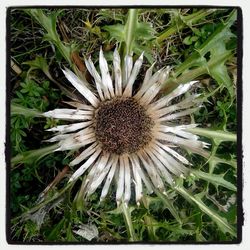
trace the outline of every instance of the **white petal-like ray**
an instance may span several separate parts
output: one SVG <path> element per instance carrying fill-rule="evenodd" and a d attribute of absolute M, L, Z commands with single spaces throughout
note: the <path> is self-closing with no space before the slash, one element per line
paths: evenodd
<path fill-rule="evenodd" d="M 124 59 L 123 73 L 122 80 L 122 84 L 123 88 L 125 88 L 127 84 L 129 78 L 133 67 L 133 62 L 132 55 L 126 55 Z"/>
<path fill-rule="evenodd" d="M 125 173 L 125 177 L 124 194 L 124 201 L 127 205 L 128 204 L 131 196 L 131 178 L 130 163 L 128 158 L 125 154 L 124 159 Z"/>
<path fill-rule="evenodd" d="M 140 201 L 143 195 L 142 190 L 142 180 L 138 172 L 136 165 L 135 166 L 131 160 L 131 163 L 134 180 L 135 188 L 136 202 L 138 206 L 140 203 Z"/>
<path fill-rule="evenodd" d="M 88 120 L 92 119 L 93 115 L 93 111 L 87 110 L 88 111 L 84 110 L 66 109 L 56 109 L 43 113 L 43 116 L 50 118 L 60 119 L 69 120 Z"/>
<path fill-rule="evenodd" d="M 199 148 L 191 146 L 193 145 L 188 145 L 184 147 L 186 148 L 186 149 L 191 151 L 193 153 L 200 155 L 204 157 L 209 158 L 210 152 L 209 152 L 205 150 L 201 147 Z M 206 145 L 202 147 L 207 147 L 210 145 L 205 143 Z"/>
<path fill-rule="evenodd" d="M 180 176 L 186 169 L 182 164 L 174 160 L 171 156 L 158 146 L 156 145 L 154 145 L 152 149 L 152 152 L 162 163 L 169 171 L 178 176 Z"/>
<path fill-rule="evenodd" d="M 105 167 L 109 159 L 110 154 L 108 153 L 103 153 L 103 154 L 99 159 L 99 160 L 95 165 L 90 171 L 88 174 L 87 179 L 89 179 L 91 182 L 94 177 L 97 178 Z"/>
<path fill-rule="evenodd" d="M 195 106 L 199 105 L 198 100 L 194 100 L 196 99 L 198 95 L 193 95 L 187 98 L 182 101 L 172 105 L 158 109 L 155 109 L 155 106 L 150 104 L 148 107 L 148 112 L 152 113 L 152 114 L 155 118 L 156 119 L 163 116 L 173 112 L 175 112 L 179 110 L 190 108 L 193 106 Z"/>
<path fill-rule="evenodd" d="M 192 134 L 192 133 L 181 130 L 178 130 L 171 132 L 174 133 L 177 135 L 186 139 L 193 140 L 195 141 L 199 139 L 199 136 Z"/>
<path fill-rule="evenodd" d="M 61 125 L 54 127 L 50 129 L 45 130 L 48 131 L 63 133 L 67 133 L 79 130 L 80 129 L 81 129 L 85 128 L 89 126 L 93 123 L 92 121 L 88 121 L 88 122 L 75 123 L 67 125 Z"/>
<path fill-rule="evenodd" d="M 114 160 L 112 164 L 111 168 L 109 172 L 104 185 L 102 191 L 100 199 L 101 201 L 105 198 L 107 194 L 111 183 L 115 173 L 118 168 L 118 156 L 116 155 L 114 155 Z"/>
<path fill-rule="evenodd" d="M 59 135 L 53 136 L 53 137 L 47 140 L 44 141 L 48 142 L 54 142 L 63 140 L 73 135 L 71 134 L 61 134 Z"/>
<path fill-rule="evenodd" d="M 173 181 L 173 180 L 171 175 L 165 167 L 156 156 L 152 153 L 150 148 L 149 147 L 147 151 L 147 149 L 145 150 L 146 152 L 152 160 L 154 164 L 155 167 L 158 168 L 161 174 L 166 181 L 171 185 L 172 185 Z"/>
<path fill-rule="evenodd" d="M 154 128 L 154 129 L 160 132 L 169 133 L 173 133 L 181 137 L 192 140 L 198 140 L 199 138 L 199 136 L 198 136 L 186 131 L 183 131 L 184 129 L 193 128 L 197 126 L 197 124 L 191 124 L 187 125 L 175 126 L 159 125 Z"/>
<path fill-rule="evenodd" d="M 93 155 L 91 155 L 85 163 L 79 168 L 74 173 L 69 180 L 69 182 L 71 182 L 75 180 L 83 174 L 96 160 L 100 154 L 102 150 L 99 148 L 98 148 Z"/>
<path fill-rule="evenodd" d="M 94 110 L 93 106 L 89 105 L 74 101 L 62 101 L 65 103 L 69 105 L 78 109 L 85 110 L 92 110 L 92 111 Z"/>
<path fill-rule="evenodd" d="M 111 97 L 114 97 L 115 95 L 112 80 L 109 71 L 107 62 L 103 54 L 102 47 L 100 50 L 99 59 L 99 63 L 102 79 L 102 84 L 103 86 L 106 85 L 110 93 Z"/>
<path fill-rule="evenodd" d="M 162 84 L 164 84 L 167 79 L 169 76 L 170 71 L 171 67 L 169 66 L 167 66 L 160 75 L 159 78 L 159 80 L 158 81 Z"/>
<path fill-rule="evenodd" d="M 79 155 L 72 161 L 69 164 L 69 166 L 73 166 L 78 164 L 84 160 L 89 156 L 95 152 L 97 147 L 98 147 L 98 143 L 96 142 L 94 143 L 88 147 Z"/>
<path fill-rule="evenodd" d="M 137 155 L 135 154 L 133 155 L 131 155 L 130 158 L 132 162 L 132 163 L 136 169 L 138 174 L 139 174 L 140 177 L 143 181 L 147 189 L 149 194 L 153 193 L 153 189 L 151 184 L 150 182 L 144 173 L 145 172 L 141 169 L 139 159 Z"/>
<path fill-rule="evenodd" d="M 118 205 L 120 204 L 124 191 L 124 171 L 125 173 L 124 159 L 122 155 L 119 158 L 119 171 L 117 183 L 116 200 Z"/>
<path fill-rule="evenodd" d="M 157 82 L 159 81 L 159 78 L 164 69 L 161 69 L 159 70 L 152 75 L 154 76 L 151 76 L 147 82 L 148 83 L 145 83 L 143 87 L 141 87 L 135 95 L 134 98 L 138 100 L 140 100 L 143 95 L 147 92 L 149 88 Z"/>
<path fill-rule="evenodd" d="M 60 147 L 54 151 L 60 151 L 71 150 L 75 150 L 87 145 L 95 141 L 96 141 L 95 135 L 91 133 L 84 136 L 82 136 L 83 141 L 81 142 L 77 142 L 70 140 L 70 144 L 67 140 L 70 138 L 67 138 L 63 141 L 59 143 Z"/>
<path fill-rule="evenodd" d="M 153 103 L 149 107 L 150 109 L 153 105 L 154 109 L 154 110 L 159 109 L 167 105 L 170 101 L 178 96 L 179 96 L 185 93 L 190 89 L 192 85 L 198 82 L 199 81 L 192 81 L 185 84 L 181 84 L 169 94 L 161 98 Z"/>
<path fill-rule="evenodd" d="M 199 107 L 195 107 L 197 108 L 193 108 L 182 111 L 167 115 L 168 116 L 164 116 L 158 119 L 157 121 L 161 122 L 162 121 L 169 121 L 174 120 L 178 118 L 179 119 L 181 117 L 189 115 L 197 111 L 198 109 L 199 111 Z"/>
<path fill-rule="evenodd" d="M 95 77 L 96 86 L 97 84 L 102 90 L 104 94 L 105 99 L 110 99 L 110 94 L 108 88 L 109 87 L 105 84 L 103 84 L 101 77 L 97 71 L 95 67 L 93 62 L 92 61 L 90 57 L 88 61 L 90 65 L 90 66 Z"/>
<path fill-rule="evenodd" d="M 205 148 L 209 146 L 209 144 L 201 141 L 197 141 L 185 139 L 177 136 L 176 135 L 161 133 L 163 132 L 157 132 L 159 133 L 155 133 L 155 138 L 159 140 L 167 141 L 169 143 L 178 144 L 176 145 L 182 146 L 186 148 Z"/>
<path fill-rule="evenodd" d="M 57 151 L 68 150 L 76 149 L 88 144 L 96 140 L 95 135 L 95 131 L 94 133 L 93 128 L 86 128 L 74 134 L 73 134 L 69 137 L 66 138 L 66 139 L 59 142 L 59 146 L 60 146 L 57 150 Z"/>
<path fill-rule="evenodd" d="M 158 80 L 148 89 L 147 90 L 145 94 L 141 97 L 140 102 L 143 105 L 148 105 L 155 97 L 159 92 L 161 88 L 163 83 L 164 83 L 168 76 L 169 75 L 170 67 L 166 67 L 164 70 L 163 68 L 159 75 Z"/>
<path fill-rule="evenodd" d="M 153 164 L 150 158 L 149 158 L 144 154 L 140 152 L 139 151 L 138 155 L 142 162 L 144 167 L 145 167 L 148 174 L 151 180 L 155 187 L 161 190 L 163 190 L 164 189 L 164 185 L 160 176 L 157 170 Z"/>
<path fill-rule="evenodd" d="M 64 73 L 66 77 L 75 88 L 93 105 L 91 106 L 97 107 L 100 101 L 98 99 L 93 93 L 82 80 L 79 79 L 73 72 L 66 68 L 63 72 Z"/>
<path fill-rule="evenodd" d="M 88 196 L 95 192 L 95 191 L 101 183 L 104 177 L 105 177 L 105 173 L 107 173 L 112 161 L 110 161 L 108 162 L 110 154 L 106 154 L 105 152 L 99 159 L 98 163 L 93 166 L 89 173 L 87 177 L 88 183 L 87 197 Z"/>
<path fill-rule="evenodd" d="M 174 98 L 180 95 L 185 93 L 196 83 L 198 83 L 198 81 L 191 81 L 189 82 L 184 84 L 180 84 L 177 88 L 167 95 L 164 97 L 166 98 L 168 102 L 167 103 L 173 99 Z"/>
<path fill-rule="evenodd" d="M 74 114 L 79 115 L 89 115 L 93 114 L 93 111 L 89 110 L 81 110 L 73 109 L 62 108 L 58 109 L 55 109 L 51 111 L 46 112 L 46 114 L 50 115 L 54 115 L 54 116 L 63 114 L 74 115 Z"/>
<path fill-rule="evenodd" d="M 191 165 L 191 163 L 184 157 L 178 153 L 177 152 L 166 145 L 163 144 L 158 141 L 155 141 L 156 144 L 162 148 L 167 152 L 172 155 L 177 159 L 184 164 L 189 165 Z"/>
<path fill-rule="evenodd" d="M 98 176 L 93 176 L 95 177 L 91 179 L 93 180 L 89 183 L 89 187 L 88 194 L 89 195 L 95 192 L 98 187 L 102 182 L 108 173 L 110 169 L 113 164 L 114 160 L 113 156 L 109 161 L 105 166 L 105 167 L 102 171 Z"/>
<path fill-rule="evenodd" d="M 153 69 L 156 62 L 154 62 L 146 72 L 143 82 L 140 88 L 142 90 L 148 89 L 150 86 L 148 86 L 150 82 L 150 79 L 152 76 Z"/>
<path fill-rule="evenodd" d="M 132 70 L 132 72 L 128 79 L 127 84 L 123 93 L 123 96 L 126 97 L 132 96 L 133 85 L 140 70 L 143 60 L 143 52 L 138 59 L 136 61 Z"/>
<path fill-rule="evenodd" d="M 158 82 L 156 82 L 156 83 L 152 85 L 139 101 L 141 105 L 144 105 L 145 106 L 149 104 L 154 98 L 158 93 L 159 92 L 161 88 L 161 84 Z"/>
<path fill-rule="evenodd" d="M 91 59 L 92 58 L 87 59 L 89 60 L 85 59 L 85 64 L 90 74 L 91 74 L 95 81 L 97 91 L 99 96 L 102 101 L 104 100 L 104 98 L 102 90 L 102 83 L 101 78 L 99 74 L 96 70 L 94 65 Z"/>
<path fill-rule="evenodd" d="M 115 78 L 115 92 L 116 96 L 121 96 L 122 94 L 122 80 L 121 63 L 120 56 L 116 46 L 113 57 L 114 72 Z"/>
<path fill-rule="evenodd" d="M 155 128 L 158 128 L 156 129 L 166 127 L 168 129 L 169 127 L 170 131 L 174 131 L 183 130 L 195 128 L 199 125 L 195 123 L 191 123 L 193 124 L 186 124 L 174 126 L 171 127 L 166 125 L 159 125 Z"/>

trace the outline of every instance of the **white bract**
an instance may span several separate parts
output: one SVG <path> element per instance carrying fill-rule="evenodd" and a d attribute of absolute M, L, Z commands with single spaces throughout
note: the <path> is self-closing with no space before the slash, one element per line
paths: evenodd
<path fill-rule="evenodd" d="M 99 56 L 100 74 L 96 69 L 91 59 L 85 59 L 85 64 L 95 83 L 96 91 L 90 89 L 91 84 L 80 80 L 73 72 L 68 69 L 63 70 L 66 77 L 83 97 L 83 103 L 67 102 L 76 109 L 57 109 L 44 113 L 44 116 L 59 119 L 71 121 L 71 124 L 61 125 L 47 130 L 58 133 L 47 141 L 51 142 L 58 141 L 58 147 L 55 151 L 70 150 L 81 150 L 75 159 L 69 163 L 71 167 L 79 165 L 77 169 L 70 178 L 70 183 L 86 173 L 84 197 L 94 194 L 98 187 L 102 187 L 100 199 L 104 200 L 110 190 L 110 186 L 114 184 L 116 188 L 116 200 L 118 204 L 123 200 L 127 203 L 130 201 L 132 192 L 134 192 L 136 203 L 139 204 L 144 192 L 152 193 L 154 189 L 158 189 L 165 194 L 166 184 L 173 185 L 175 176 L 181 177 L 186 175 L 191 164 L 181 153 L 183 148 L 191 152 L 198 153 L 209 145 L 199 140 L 199 137 L 186 130 L 194 127 L 198 124 L 181 124 L 182 119 L 196 111 L 200 107 L 199 95 L 190 95 L 184 99 L 179 97 L 186 92 L 198 81 L 193 81 L 180 85 L 169 94 L 162 97 L 159 93 L 170 72 L 170 67 L 165 67 L 153 73 L 153 65 L 146 71 L 144 79 L 141 84 L 135 83 L 143 62 L 143 54 L 133 63 L 132 55 L 127 55 L 122 63 L 116 48 L 113 55 L 113 76 L 110 75 L 107 62 L 101 48 Z M 114 139 L 111 131 L 119 131 L 124 134 L 126 138 L 114 137 L 125 141 L 124 145 Z M 102 117 L 102 111 L 109 116 L 105 118 L 106 123 L 110 121 L 103 132 L 96 129 L 102 130 L 102 118 L 97 123 L 98 117 Z M 130 109 L 119 110 L 119 105 L 123 105 L 126 99 L 128 105 L 132 105 Z M 115 112 L 121 112 L 121 122 L 115 118 Z M 138 137 L 137 126 L 144 128 Z M 151 125 L 145 124 L 148 119 Z M 137 119 L 138 113 L 142 118 Z M 135 120 L 135 125 L 130 123 Z M 178 103 L 175 98 L 180 99 Z M 125 131 L 121 131 L 124 126 Z M 104 135 L 104 139 L 99 134 Z"/>

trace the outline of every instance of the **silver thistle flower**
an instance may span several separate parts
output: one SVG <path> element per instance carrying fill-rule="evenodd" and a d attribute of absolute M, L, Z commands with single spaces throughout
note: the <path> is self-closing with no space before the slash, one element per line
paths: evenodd
<path fill-rule="evenodd" d="M 173 104 L 172 100 L 188 91 L 191 86 L 198 81 L 193 81 L 180 85 L 171 93 L 162 97 L 158 95 L 162 85 L 168 78 L 170 67 L 162 68 L 153 74 L 153 64 L 147 71 L 143 81 L 139 88 L 135 91 L 134 84 L 143 62 L 143 53 L 134 64 L 131 55 L 125 56 L 123 68 L 121 70 L 121 60 L 116 48 L 113 55 L 114 83 L 110 75 L 107 62 L 101 48 L 99 56 L 99 64 L 101 75 L 96 70 L 91 58 L 85 60 L 86 67 L 95 81 L 96 91 L 92 90 L 89 83 L 79 79 L 74 73 L 67 69 L 63 70 L 66 77 L 71 83 L 82 95 L 89 104 L 73 102 L 69 103 L 77 109 L 57 109 L 44 113 L 44 116 L 54 118 L 79 122 L 66 125 L 60 125 L 48 130 L 59 133 L 47 141 L 52 142 L 58 141 L 58 147 L 55 151 L 73 150 L 82 149 L 81 153 L 71 162 L 70 166 L 81 164 L 71 177 L 69 182 L 73 181 L 88 171 L 85 183 L 85 196 L 91 195 L 103 182 L 100 200 L 103 200 L 107 195 L 113 179 L 116 184 L 116 200 L 118 204 L 123 200 L 126 204 L 130 201 L 132 188 L 134 188 L 136 201 L 138 205 L 143 195 L 144 185 L 148 192 L 152 193 L 155 188 L 165 193 L 165 182 L 172 185 L 174 176 L 183 176 L 188 173 L 188 166 L 192 164 L 175 149 L 179 147 L 197 153 L 208 144 L 198 140 L 198 136 L 187 131 L 187 129 L 196 127 L 198 124 L 178 125 L 179 119 L 196 111 L 200 103 L 197 99 L 197 95 L 191 95 L 187 98 Z"/>

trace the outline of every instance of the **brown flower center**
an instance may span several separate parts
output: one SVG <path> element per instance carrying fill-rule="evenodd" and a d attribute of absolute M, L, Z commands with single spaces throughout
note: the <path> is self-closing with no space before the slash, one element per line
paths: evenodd
<path fill-rule="evenodd" d="M 96 117 L 95 131 L 97 140 L 101 143 L 103 150 L 116 154 L 131 153 L 135 152 L 149 143 L 151 139 L 151 129 L 154 124 L 152 120 L 147 114 L 144 108 L 136 101 L 131 97 L 129 98 L 117 98 L 103 102 L 97 110 L 95 119 Z"/>

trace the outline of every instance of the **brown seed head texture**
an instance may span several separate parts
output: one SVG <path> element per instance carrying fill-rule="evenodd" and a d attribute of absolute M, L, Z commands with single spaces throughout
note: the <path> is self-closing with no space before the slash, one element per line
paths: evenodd
<path fill-rule="evenodd" d="M 103 102 L 97 110 L 95 117 L 96 120 L 95 125 L 95 132 L 97 140 L 101 143 L 103 150 L 116 154 L 131 153 L 135 152 L 147 145 L 151 140 L 151 129 L 154 124 L 151 118 L 147 115 L 146 110 L 132 97 L 127 98 L 117 98 Z"/>

